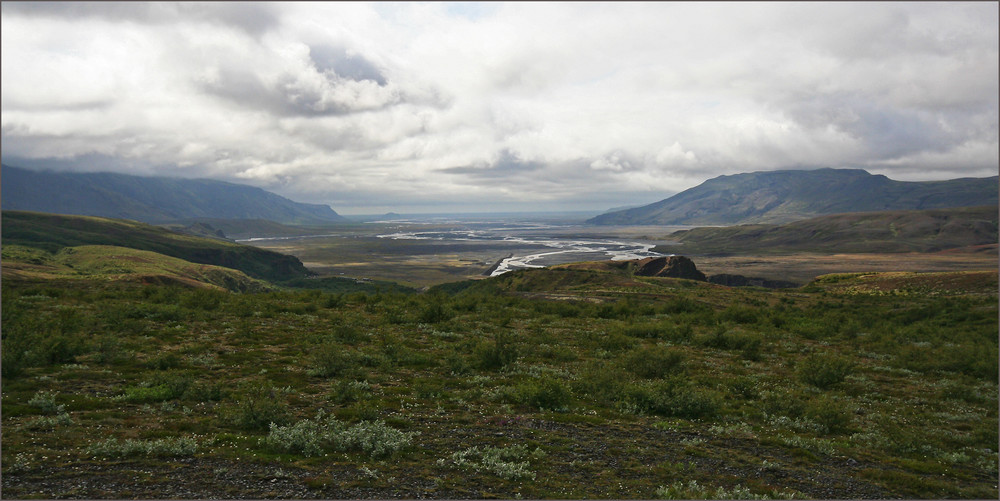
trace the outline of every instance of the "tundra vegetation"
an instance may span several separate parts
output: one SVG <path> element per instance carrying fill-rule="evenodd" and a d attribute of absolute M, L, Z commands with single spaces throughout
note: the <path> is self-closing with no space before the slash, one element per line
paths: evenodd
<path fill-rule="evenodd" d="M 5 276 L 2 285 L 2 488 L 6 498 L 940 498 L 998 498 L 998 305 L 996 272 L 828 274 L 801 288 L 770 290 L 580 269 L 539 269 L 439 287 L 420 293 L 398 289 L 343 293 L 272 288 L 240 292 L 84 276 Z"/>

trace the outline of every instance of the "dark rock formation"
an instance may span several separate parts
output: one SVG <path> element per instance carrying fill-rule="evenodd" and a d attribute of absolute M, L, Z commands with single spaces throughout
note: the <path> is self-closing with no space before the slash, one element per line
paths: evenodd
<path fill-rule="evenodd" d="M 701 281 L 706 281 L 706 276 L 700 271 L 696 267 L 692 260 L 683 256 L 671 256 L 667 257 L 648 258 L 637 261 L 637 268 L 634 274 L 639 276 L 680 278 Z"/>

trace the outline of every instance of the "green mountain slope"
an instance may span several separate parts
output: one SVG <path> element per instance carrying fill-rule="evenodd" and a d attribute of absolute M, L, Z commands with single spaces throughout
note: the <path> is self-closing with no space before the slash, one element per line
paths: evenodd
<path fill-rule="evenodd" d="M 998 177 L 961 179 L 927 182 L 903 182 L 857 169 L 819 169 L 810 171 L 794 170 L 749 173 L 717 177 L 662 201 L 642 207 L 600 215 L 587 221 L 592 224 L 725 225 L 759 223 L 777 224 L 827 214 L 892 210 L 913 210 L 998 204 Z"/>
<path fill-rule="evenodd" d="M 163 228 L 137 222 L 85 216 L 47 214 L 4 210 L 2 214 L 2 238 L 4 246 L 17 245 L 41 249 L 54 254 L 64 248 L 88 245 L 108 245 L 150 251 L 195 263 L 213 265 L 239 270 L 252 277 L 272 281 L 283 281 L 307 276 L 309 272 L 297 258 L 255 247 L 176 233 Z"/>
<path fill-rule="evenodd" d="M 835 252 L 841 253 L 874 252 L 932 252 L 954 248 L 998 243 L 998 207 L 991 206 L 915 211 L 893 211 L 838 214 L 813 218 L 781 225 L 745 225 L 726 227 L 705 227 L 675 232 L 669 238 L 679 243 L 658 246 L 655 250 L 666 253 L 725 254 L 737 252 Z"/>
<path fill-rule="evenodd" d="M 292 224 L 313 224 L 345 220 L 326 205 L 297 203 L 280 196 L 255 187 L 203 179 L 181 179 L 161 177 L 145 177 L 107 173 L 72 173 L 28 170 L 2 164 L 2 209 L 97 216 L 157 223 L 197 218 L 263 219 Z"/>

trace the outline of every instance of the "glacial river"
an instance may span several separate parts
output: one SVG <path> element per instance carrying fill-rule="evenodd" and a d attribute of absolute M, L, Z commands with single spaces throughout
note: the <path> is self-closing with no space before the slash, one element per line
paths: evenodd
<path fill-rule="evenodd" d="M 537 268 L 571 262 L 609 260 L 626 260 L 665 255 L 651 250 L 657 243 L 588 235 L 584 234 L 595 230 L 577 225 L 549 224 L 534 222 L 488 221 L 458 221 L 436 222 L 433 229 L 421 230 L 418 222 L 409 221 L 401 231 L 381 234 L 377 237 L 401 240 L 429 240 L 459 242 L 503 243 L 507 247 L 515 249 L 509 256 L 501 260 L 490 275 L 495 276 L 518 269 Z M 518 245 L 523 245 L 525 250 L 518 252 Z"/>

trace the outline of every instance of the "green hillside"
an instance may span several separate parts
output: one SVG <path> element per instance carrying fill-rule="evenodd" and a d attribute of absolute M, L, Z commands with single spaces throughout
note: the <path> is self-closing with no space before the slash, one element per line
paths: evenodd
<path fill-rule="evenodd" d="M 240 271 L 213 265 L 196 264 L 180 259 L 153 252 L 106 245 L 92 245 L 64 247 L 55 254 L 36 248 L 5 244 L 2 250 L 4 280 L 12 279 L 40 281 L 59 279 L 128 281 L 146 284 L 173 285 L 192 287 L 209 287 L 238 292 L 258 292 L 274 289 L 269 284 L 249 277 Z"/>
<path fill-rule="evenodd" d="M 819 169 L 758 172 L 716 177 L 662 201 L 642 207 L 604 214 L 591 219 L 588 223 L 610 225 L 726 225 L 759 223 L 778 224 L 827 214 L 892 210 L 916 210 L 971 206 L 998 205 L 998 177 L 957 179 L 944 181 L 916 182 L 901 182 L 858 169 Z"/>
<path fill-rule="evenodd" d="M 629 276 L 628 267 L 578 265 L 572 269 L 525 270 L 425 294 L 331 294 L 318 291 L 281 291 L 253 294 L 92 279 L 3 280 L 2 482 L 4 498 L 169 499 L 993 499 L 997 499 L 997 272 L 850 274 L 822 277 L 807 287 L 784 291 L 746 290 L 671 278 Z"/>
<path fill-rule="evenodd" d="M 665 238 L 678 243 L 658 245 L 654 250 L 666 253 L 707 254 L 821 252 L 840 253 L 931 252 L 954 248 L 993 244 L 998 242 L 998 206 L 976 207 L 914 211 L 895 211 L 837 214 L 779 225 L 746 225 L 726 227 L 703 227 L 675 232 Z"/>
<path fill-rule="evenodd" d="M 258 248 L 219 240 L 180 234 L 166 229 L 138 222 L 85 216 L 60 215 L 4 210 L 2 214 L 2 238 L 4 246 L 17 245 L 41 249 L 51 253 L 58 253 L 62 248 L 89 245 L 105 245 L 123 247 L 154 252 L 196 263 L 220 266 L 241 271 L 252 277 L 277 282 L 308 276 L 309 272 L 297 258 Z"/>

